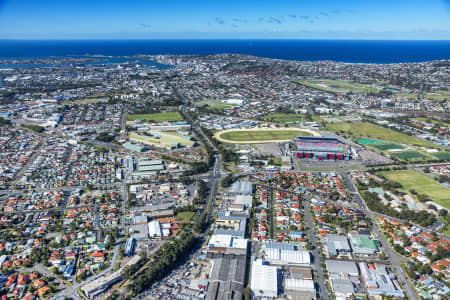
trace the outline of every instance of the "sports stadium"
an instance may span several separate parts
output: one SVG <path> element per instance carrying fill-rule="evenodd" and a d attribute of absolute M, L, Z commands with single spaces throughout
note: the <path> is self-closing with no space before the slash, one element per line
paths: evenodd
<path fill-rule="evenodd" d="M 346 145 L 336 138 L 328 137 L 304 136 L 297 136 L 294 140 L 294 152 L 297 157 L 302 159 L 305 158 L 309 159 L 326 160 L 348 160 L 352 159 L 352 153 L 351 148 Z"/>

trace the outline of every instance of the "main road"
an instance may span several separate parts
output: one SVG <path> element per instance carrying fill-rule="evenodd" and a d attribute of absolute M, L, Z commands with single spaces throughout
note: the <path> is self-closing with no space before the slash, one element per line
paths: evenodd
<path fill-rule="evenodd" d="M 186 120 L 190 123 L 192 127 L 203 139 L 209 146 L 213 150 L 214 160 L 214 164 L 210 170 L 209 175 L 207 175 L 208 181 L 210 187 L 210 191 L 207 206 L 206 206 L 208 217 L 208 221 L 210 221 L 212 217 L 214 211 L 215 203 L 217 192 L 220 182 L 221 174 L 223 173 L 222 166 L 222 157 L 216 146 L 204 132 L 200 126 L 197 126 L 196 122 L 192 119 L 190 115 L 186 113 L 186 102 L 184 96 L 179 92 L 177 88 L 172 87 L 177 96 L 181 100 L 182 104 L 180 108 L 180 112 Z"/>

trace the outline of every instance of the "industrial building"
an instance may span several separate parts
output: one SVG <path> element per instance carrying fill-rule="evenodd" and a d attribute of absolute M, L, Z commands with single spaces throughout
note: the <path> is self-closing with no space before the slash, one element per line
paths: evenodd
<path fill-rule="evenodd" d="M 230 189 L 230 193 L 233 195 L 252 195 L 253 189 L 253 184 L 249 181 L 237 181 L 233 183 Z"/>
<path fill-rule="evenodd" d="M 217 229 L 213 231 L 213 234 L 222 235 L 229 235 L 234 237 L 243 238 L 245 237 L 247 218 L 242 216 L 233 215 L 231 211 L 218 211 L 216 214 L 216 222 L 215 222 L 217 226 L 221 226 L 223 228 L 229 228 L 227 229 Z"/>
<path fill-rule="evenodd" d="M 330 278 L 337 278 L 335 279 L 345 278 L 349 276 L 355 277 L 359 277 L 359 273 L 358 268 L 355 262 L 351 261 L 328 260 L 326 260 L 325 264 L 326 264 L 327 271 Z"/>
<path fill-rule="evenodd" d="M 334 294 L 337 300 L 340 299 L 349 299 L 355 292 L 355 288 L 353 283 L 349 279 L 345 279 L 335 278 L 336 279 L 331 279 L 331 287 Z"/>
<path fill-rule="evenodd" d="M 347 149 L 346 145 L 342 143 L 339 139 L 335 138 L 327 137 L 303 136 L 297 136 L 294 140 L 294 149 L 293 153 L 299 158 L 315 159 L 320 160 L 337 160 L 352 159 L 352 153 L 351 149 Z"/>
<path fill-rule="evenodd" d="M 221 235 L 213 234 L 210 239 L 208 245 L 208 254 L 226 254 L 247 255 L 248 241 L 249 240 L 241 238 L 236 238 L 230 235 Z"/>
<path fill-rule="evenodd" d="M 277 248 L 267 248 L 266 246 L 265 253 L 265 259 L 272 264 L 277 265 L 288 265 L 305 266 L 309 266 L 311 262 L 311 257 L 309 251 L 297 250 L 289 250 Z"/>
<path fill-rule="evenodd" d="M 361 270 L 361 275 L 366 285 L 367 290 L 370 296 L 375 296 L 380 295 L 398 297 L 404 297 L 404 293 L 396 279 L 394 283 L 395 274 L 391 271 L 384 265 L 378 264 L 370 264 L 370 265 L 360 262 L 359 266 Z"/>
<path fill-rule="evenodd" d="M 288 278 L 284 280 L 284 293 L 292 300 L 307 300 L 316 299 L 316 294 L 314 282 L 312 279 L 300 279 Z"/>
<path fill-rule="evenodd" d="M 171 122 L 167 123 L 159 123 L 146 125 L 153 131 L 160 131 L 164 132 L 173 131 L 177 132 L 184 131 L 189 131 L 191 127 L 189 123 L 185 122 Z"/>
<path fill-rule="evenodd" d="M 142 153 L 145 149 L 145 147 L 135 144 L 128 142 L 127 142 L 122 145 L 127 151 Z"/>
<path fill-rule="evenodd" d="M 337 256 L 342 253 L 347 253 L 351 252 L 350 244 L 349 243 L 347 237 L 340 235 L 332 234 L 328 234 L 326 237 L 326 243 L 329 256 Z"/>
<path fill-rule="evenodd" d="M 212 264 L 211 270 L 209 276 L 209 284 L 205 299 L 212 300 L 241 300 L 243 295 L 242 294 L 246 271 L 246 255 L 220 255 L 222 256 L 217 256 L 211 260 Z"/>
<path fill-rule="evenodd" d="M 252 262 L 252 266 L 250 283 L 250 287 L 253 297 L 264 297 L 264 299 L 273 299 L 277 297 L 278 293 L 278 271 L 276 267 L 265 264 L 259 259 Z"/>
<path fill-rule="evenodd" d="M 156 237 L 160 237 L 162 236 L 162 232 L 160 224 L 158 221 L 152 221 L 148 223 L 148 229 L 149 237 L 153 238 Z"/>
<path fill-rule="evenodd" d="M 160 160 L 156 160 L 147 158 L 140 158 L 137 162 L 137 168 L 131 175 L 136 178 L 150 178 L 159 174 L 163 174 L 166 173 L 164 162 Z"/>

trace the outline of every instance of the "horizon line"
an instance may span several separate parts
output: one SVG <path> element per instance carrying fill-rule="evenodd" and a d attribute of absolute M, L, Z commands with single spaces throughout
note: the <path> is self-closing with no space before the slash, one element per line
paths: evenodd
<path fill-rule="evenodd" d="M 270 40 L 275 41 L 279 40 L 290 41 L 400 41 L 418 41 L 416 42 L 425 41 L 423 42 L 433 41 L 450 42 L 450 39 L 375 39 L 353 38 L 238 38 L 240 37 L 232 38 L 210 38 L 206 37 L 192 38 L 163 38 L 157 37 L 159 38 L 72 38 L 51 38 L 33 39 L 11 38 L 0 38 L 0 41 L 148 41 L 175 40 L 184 40 L 199 41 L 208 40 L 221 41 L 244 40 L 255 40 L 259 41 Z"/>

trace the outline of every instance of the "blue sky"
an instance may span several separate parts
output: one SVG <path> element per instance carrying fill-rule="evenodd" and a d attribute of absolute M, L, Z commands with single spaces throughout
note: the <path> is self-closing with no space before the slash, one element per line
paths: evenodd
<path fill-rule="evenodd" d="M 43 0 L 0 0 L 0 39 L 140 39 L 163 38 L 274 38 L 325 39 L 437 39 L 450 40 L 450 0 L 322 0 L 225 0 L 221 1 L 209 0 L 166 0 L 162 1 L 144 0 L 77 0 L 61 0 L 57 1 Z"/>

